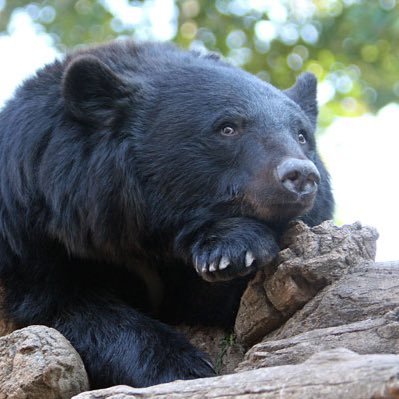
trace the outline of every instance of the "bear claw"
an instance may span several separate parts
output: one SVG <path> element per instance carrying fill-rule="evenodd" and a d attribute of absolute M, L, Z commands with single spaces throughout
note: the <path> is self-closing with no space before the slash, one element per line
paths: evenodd
<path fill-rule="evenodd" d="M 223 256 L 220 261 L 219 266 L 219 270 L 222 270 L 228 267 L 230 263 L 229 259 L 227 257 Z"/>
<path fill-rule="evenodd" d="M 251 251 L 247 251 L 245 257 L 245 263 L 246 267 L 250 267 L 253 263 L 255 260 L 255 259 Z"/>
<path fill-rule="evenodd" d="M 213 261 L 209 266 L 209 272 L 213 272 L 217 270 L 216 265 L 215 261 L 214 263 Z"/>

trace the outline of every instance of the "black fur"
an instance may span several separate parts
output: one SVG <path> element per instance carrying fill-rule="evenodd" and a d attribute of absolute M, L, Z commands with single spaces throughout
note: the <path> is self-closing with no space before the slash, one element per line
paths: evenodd
<path fill-rule="evenodd" d="M 294 87 L 284 92 L 216 58 L 179 50 L 168 44 L 136 44 L 120 41 L 74 53 L 45 67 L 21 86 L 0 113 L 0 278 L 6 292 L 6 308 L 11 318 L 20 326 L 43 324 L 55 327 L 67 337 L 83 357 L 93 388 L 122 384 L 145 386 L 172 380 L 211 376 L 214 372 L 208 358 L 164 322 L 232 326 L 242 292 L 251 273 L 271 260 L 278 251 L 278 237 L 289 220 L 300 216 L 312 226 L 332 217 L 333 203 L 328 175 L 316 152 L 314 130 L 317 116 L 315 79 L 309 74 L 302 75 Z M 321 174 L 317 196 L 300 203 L 281 190 L 274 172 L 277 165 L 288 157 L 312 160 Z M 228 267 L 211 270 L 222 260 L 229 259 Z M 248 250 L 256 260 L 246 268 Z M 306 136 L 306 143 L 298 143 L 298 132 Z"/>

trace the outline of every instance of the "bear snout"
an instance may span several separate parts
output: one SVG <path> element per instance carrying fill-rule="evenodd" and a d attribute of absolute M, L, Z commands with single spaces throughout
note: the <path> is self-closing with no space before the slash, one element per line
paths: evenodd
<path fill-rule="evenodd" d="M 307 197 L 311 197 L 315 195 L 320 181 L 320 174 L 314 163 L 309 160 L 305 160 L 293 158 L 287 158 L 278 165 L 276 169 L 276 179 L 283 189 L 293 194 L 299 199 L 304 199 Z"/>
<path fill-rule="evenodd" d="M 313 207 L 321 178 L 318 170 L 314 163 L 308 159 L 302 159 L 291 157 L 284 158 L 275 166 L 268 165 L 259 169 L 258 173 L 248 182 L 243 199 L 244 203 L 244 207 L 249 214 L 266 221 L 289 220 L 303 215 Z"/>

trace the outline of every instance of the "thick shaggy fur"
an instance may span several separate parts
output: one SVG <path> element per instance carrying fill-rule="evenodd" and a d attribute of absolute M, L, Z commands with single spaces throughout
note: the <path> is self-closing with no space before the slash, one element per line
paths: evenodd
<path fill-rule="evenodd" d="M 259 267 L 268 263 L 278 251 L 278 237 L 288 221 L 299 216 L 312 226 L 332 217 L 333 204 L 328 175 L 316 152 L 314 133 L 317 114 L 315 79 L 309 73 L 301 76 L 294 87 L 283 92 L 247 73 L 227 64 L 216 57 L 181 51 L 168 44 L 136 44 L 121 41 L 76 52 L 43 68 L 21 86 L 0 113 L 0 279 L 6 291 L 6 310 L 17 325 L 43 324 L 54 327 L 64 334 L 80 353 L 87 368 L 93 388 L 122 384 L 146 386 L 180 378 L 185 379 L 214 375 L 214 371 L 207 357 L 166 324 L 182 322 L 231 327 L 248 277 Z M 282 187 L 276 176 L 276 168 L 287 158 L 311 160 L 320 173 L 317 193 L 304 200 L 296 199 Z"/>

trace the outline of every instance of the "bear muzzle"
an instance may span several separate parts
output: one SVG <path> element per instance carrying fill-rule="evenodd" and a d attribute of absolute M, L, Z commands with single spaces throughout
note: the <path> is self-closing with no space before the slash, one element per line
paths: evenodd
<path fill-rule="evenodd" d="M 275 171 L 277 182 L 281 184 L 281 186 L 285 191 L 286 189 L 291 197 L 297 201 L 305 200 L 306 201 L 308 197 L 314 196 L 320 182 L 320 175 L 314 163 L 309 160 L 305 160 L 293 158 L 287 158 L 278 165 Z"/>
<path fill-rule="evenodd" d="M 320 180 L 320 174 L 314 163 L 307 159 L 302 159 L 290 157 L 282 160 L 273 168 L 266 168 L 259 172 L 254 179 L 250 181 L 245 192 L 244 201 L 250 211 L 250 214 L 266 221 L 283 220 L 289 220 L 301 216 L 310 210 L 313 206 L 317 193 Z"/>

